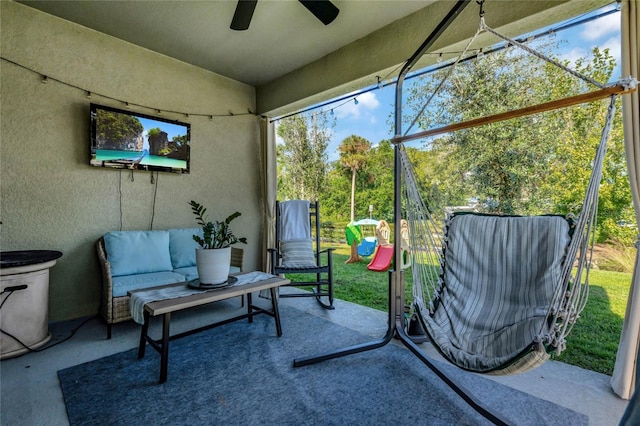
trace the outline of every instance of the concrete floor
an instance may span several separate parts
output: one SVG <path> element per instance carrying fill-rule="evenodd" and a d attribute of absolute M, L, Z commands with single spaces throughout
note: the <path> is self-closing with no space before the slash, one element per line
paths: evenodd
<path fill-rule="evenodd" d="M 65 407 L 57 376 L 58 370 L 137 347 L 141 327 L 131 321 L 114 326 L 112 340 L 106 340 L 106 327 L 100 319 L 92 318 L 82 325 L 70 339 L 41 352 L 29 353 L 20 357 L 1 361 L 0 390 L 0 425 L 67 425 L 68 421 Z M 519 375 L 498 377 L 484 376 L 516 389 L 585 414 L 589 417 L 589 424 L 598 426 L 617 425 L 627 405 L 627 401 L 618 398 L 611 390 L 608 376 L 558 362 L 549 361 L 536 369 Z M 282 298 L 280 306 L 291 306 L 376 338 L 383 337 L 387 328 L 387 313 L 378 311 L 342 301 L 336 301 L 336 309 L 332 311 L 323 310 L 310 298 Z M 228 316 L 240 309 L 239 298 L 211 306 L 173 315 L 172 333 L 180 332 L 211 320 L 212 311 L 218 317 Z M 52 343 L 62 340 L 81 324 L 82 320 L 51 324 Z M 422 343 L 421 348 L 434 358 L 441 359 L 434 348 L 428 343 Z M 286 323 L 282 331 L 286 334 Z M 259 302 L 263 303 L 262 299 L 255 297 Z"/>

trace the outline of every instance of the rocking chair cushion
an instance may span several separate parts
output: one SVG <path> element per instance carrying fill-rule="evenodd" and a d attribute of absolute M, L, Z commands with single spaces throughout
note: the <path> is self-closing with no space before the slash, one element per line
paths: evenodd
<path fill-rule="evenodd" d="M 297 268 L 317 267 L 313 249 L 312 240 L 310 239 L 294 239 L 296 240 L 282 241 L 280 243 L 280 247 L 282 258 L 282 267 Z"/>

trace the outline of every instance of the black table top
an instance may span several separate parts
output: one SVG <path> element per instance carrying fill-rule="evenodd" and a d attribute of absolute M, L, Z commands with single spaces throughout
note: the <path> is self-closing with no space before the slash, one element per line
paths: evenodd
<path fill-rule="evenodd" d="M 45 250 L 24 250 L 22 251 L 6 251 L 0 252 L 0 268 L 13 267 L 29 265 L 48 262 L 59 258 L 63 255 L 61 251 Z"/>

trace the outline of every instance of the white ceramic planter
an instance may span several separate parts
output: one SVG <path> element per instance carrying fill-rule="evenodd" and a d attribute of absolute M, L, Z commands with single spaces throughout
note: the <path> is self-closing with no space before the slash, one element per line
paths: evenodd
<path fill-rule="evenodd" d="M 206 249 L 196 248 L 196 264 L 200 282 L 202 284 L 219 284 L 227 281 L 229 275 L 231 255 L 231 247 L 220 249 Z"/>

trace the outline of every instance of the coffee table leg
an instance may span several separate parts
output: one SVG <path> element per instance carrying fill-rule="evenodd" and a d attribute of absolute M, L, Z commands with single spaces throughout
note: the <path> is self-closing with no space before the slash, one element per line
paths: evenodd
<path fill-rule="evenodd" d="M 168 362 L 170 329 L 170 325 L 171 313 L 165 313 L 163 316 L 163 327 L 161 349 L 161 355 L 160 378 L 160 383 L 165 383 L 167 379 L 168 369 Z"/>
<path fill-rule="evenodd" d="M 248 322 L 251 323 L 253 322 L 252 300 L 252 295 L 250 292 L 246 294 L 247 296 Z"/>
<path fill-rule="evenodd" d="M 282 337 L 282 332 L 280 319 L 279 312 L 278 302 L 276 288 L 272 287 L 270 290 L 270 292 L 272 303 L 272 308 L 276 325 L 277 333 L 278 337 Z"/>
<path fill-rule="evenodd" d="M 140 340 L 138 354 L 138 359 L 142 359 L 145 354 L 146 343 L 146 339 L 148 331 L 149 322 L 150 320 L 148 312 L 144 311 L 144 321 L 141 330 Z"/>

